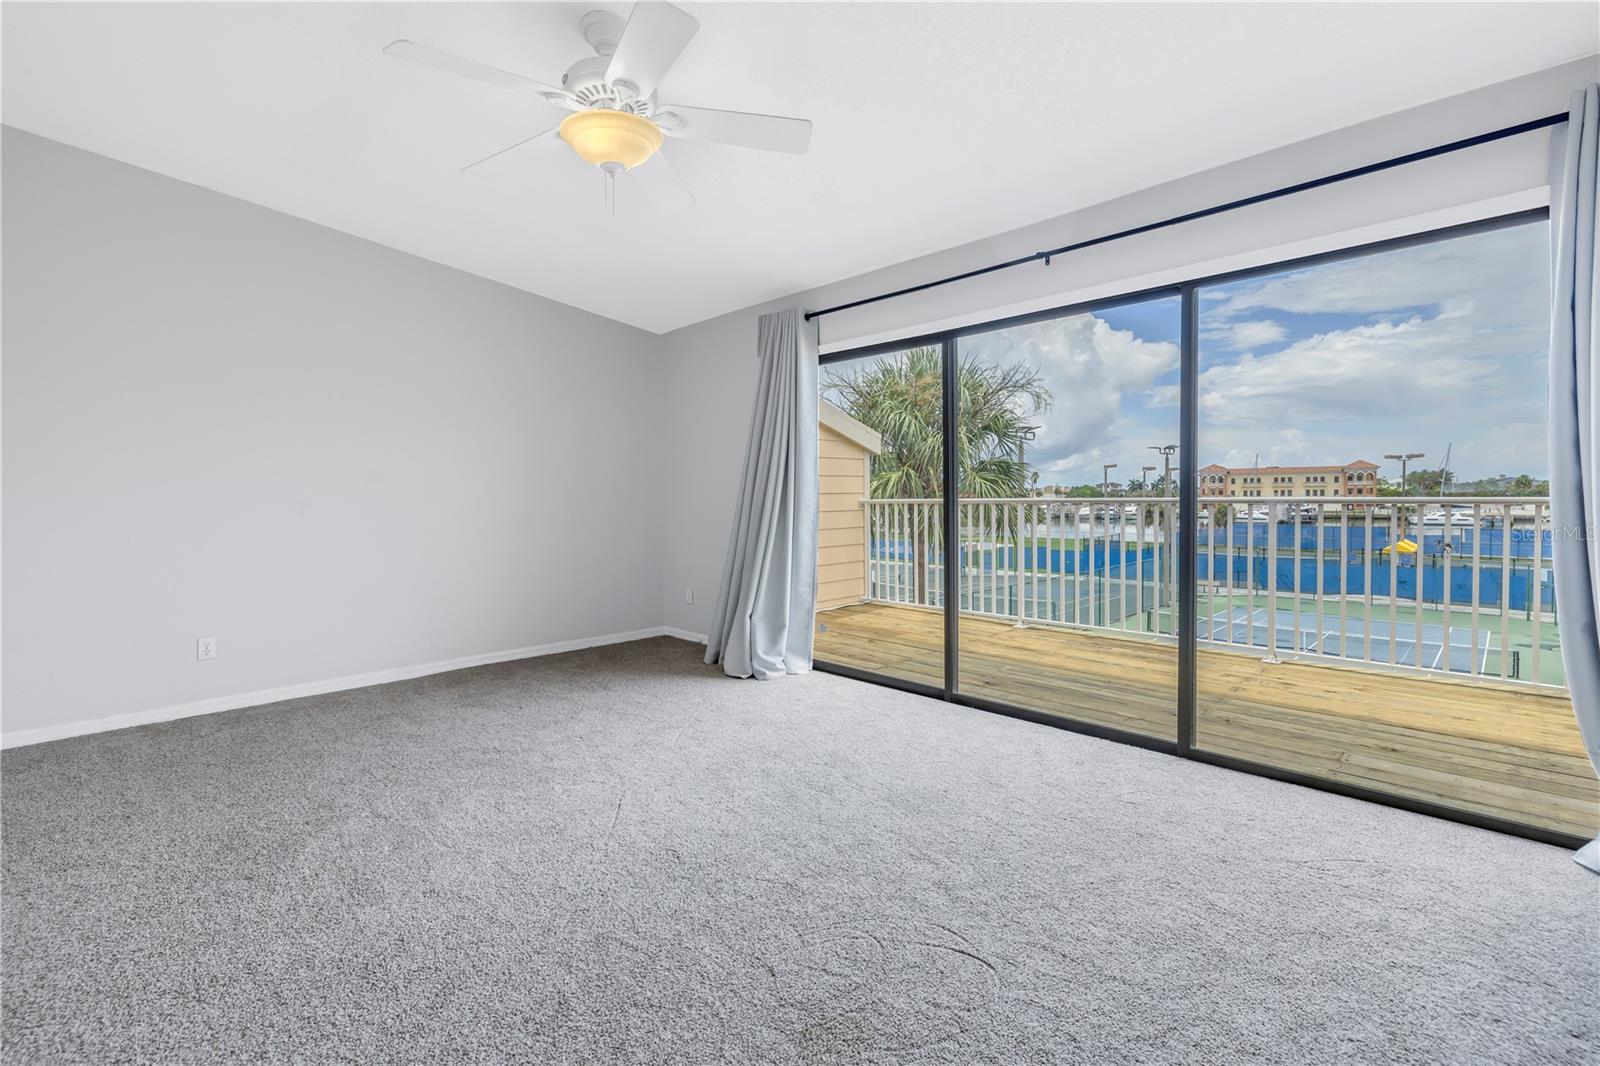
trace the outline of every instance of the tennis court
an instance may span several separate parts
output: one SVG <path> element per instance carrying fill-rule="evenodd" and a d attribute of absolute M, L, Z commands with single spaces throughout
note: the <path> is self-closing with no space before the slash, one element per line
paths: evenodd
<path fill-rule="evenodd" d="M 1320 654 L 1381 663 L 1389 662 L 1392 642 L 1395 664 L 1444 670 L 1445 645 L 1443 625 L 1397 621 L 1393 625 L 1386 619 L 1349 618 L 1341 625 L 1340 617 L 1301 611 L 1298 616 L 1299 650 L 1304 653 Z M 1200 621 L 1200 638 L 1228 644 L 1296 650 L 1296 612 L 1279 609 L 1271 623 L 1266 607 L 1236 606 Z M 1488 656 L 1495 646 L 1495 634 L 1485 629 L 1477 634 L 1476 648 L 1468 627 L 1450 628 L 1448 671 L 1468 673 L 1475 659 L 1478 673 L 1487 673 Z M 1268 643 L 1269 624 L 1276 628 L 1275 642 Z"/>

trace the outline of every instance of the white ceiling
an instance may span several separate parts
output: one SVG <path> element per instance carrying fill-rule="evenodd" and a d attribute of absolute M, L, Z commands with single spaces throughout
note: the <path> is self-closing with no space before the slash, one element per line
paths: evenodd
<path fill-rule="evenodd" d="M 3 8 L 3 120 L 9 124 L 658 332 L 1027 224 L 1264 150 L 1595 52 L 1598 8 L 1593 4 L 1176 5 L 683 4 L 703 25 L 659 93 L 679 103 L 801 116 L 816 122 L 810 155 L 794 157 L 698 143 L 674 143 L 678 168 L 699 199 L 690 211 L 662 218 L 606 217 L 598 177 L 579 167 L 504 185 L 459 174 L 458 167 L 550 125 L 560 116 L 521 96 L 384 57 L 379 49 L 401 36 L 553 82 L 586 48 L 577 20 L 597 4 L 6 4 Z"/>

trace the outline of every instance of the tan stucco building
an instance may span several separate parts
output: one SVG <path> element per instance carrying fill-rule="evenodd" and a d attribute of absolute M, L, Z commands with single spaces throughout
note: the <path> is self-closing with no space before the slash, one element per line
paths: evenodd
<path fill-rule="evenodd" d="M 1376 496 L 1378 465 L 1359 459 L 1351 463 L 1337 466 L 1272 466 L 1230 469 L 1213 463 L 1199 470 L 1199 495 L 1205 496 L 1250 497 L 1305 497 Z"/>
<path fill-rule="evenodd" d="M 825 400 L 819 400 L 818 458 L 819 535 L 817 569 L 817 610 L 822 610 L 861 602 L 867 598 L 867 510 L 862 501 L 870 497 L 871 456 L 881 453 L 881 435 Z"/>

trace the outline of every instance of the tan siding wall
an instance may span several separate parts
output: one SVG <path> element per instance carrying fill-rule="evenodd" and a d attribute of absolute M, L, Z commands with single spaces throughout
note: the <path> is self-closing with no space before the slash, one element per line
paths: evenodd
<path fill-rule="evenodd" d="M 861 501 L 867 494 L 868 452 L 827 426 L 819 425 L 819 515 L 818 592 L 817 606 L 819 610 L 860 602 L 866 595 L 865 570 L 866 551 L 863 507 Z"/>

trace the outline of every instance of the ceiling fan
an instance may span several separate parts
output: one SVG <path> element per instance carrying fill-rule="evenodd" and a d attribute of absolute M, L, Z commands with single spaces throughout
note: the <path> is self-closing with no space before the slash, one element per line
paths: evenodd
<path fill-rule="evenodd" d="M 512 165 L 555 165 L 548 157 L 570 151 L 605 175 L 606 204 L 614 211 L 614 180 L 621 173 L 659 211 L 690 206 L 694 199 L 672 165 L 666 147 L 667 140 L 699 140 L 802 155 L 808 150 L 812 124 L 809 120 L 661 103 L 655 89 L 699 29 L 699 21 L 670 3 L 639 0 L 627 19 L 603 9 L 589 12 L 581 20 L 582 33 L 597 55 L 579 59 L 563 74 L 559 87 L 400 38 L 382 49 L 390 56 L 530 95 L 541 103 L 571 112 L 557 124 L 464 167 L 463 172 L 488 175 Z"/>

